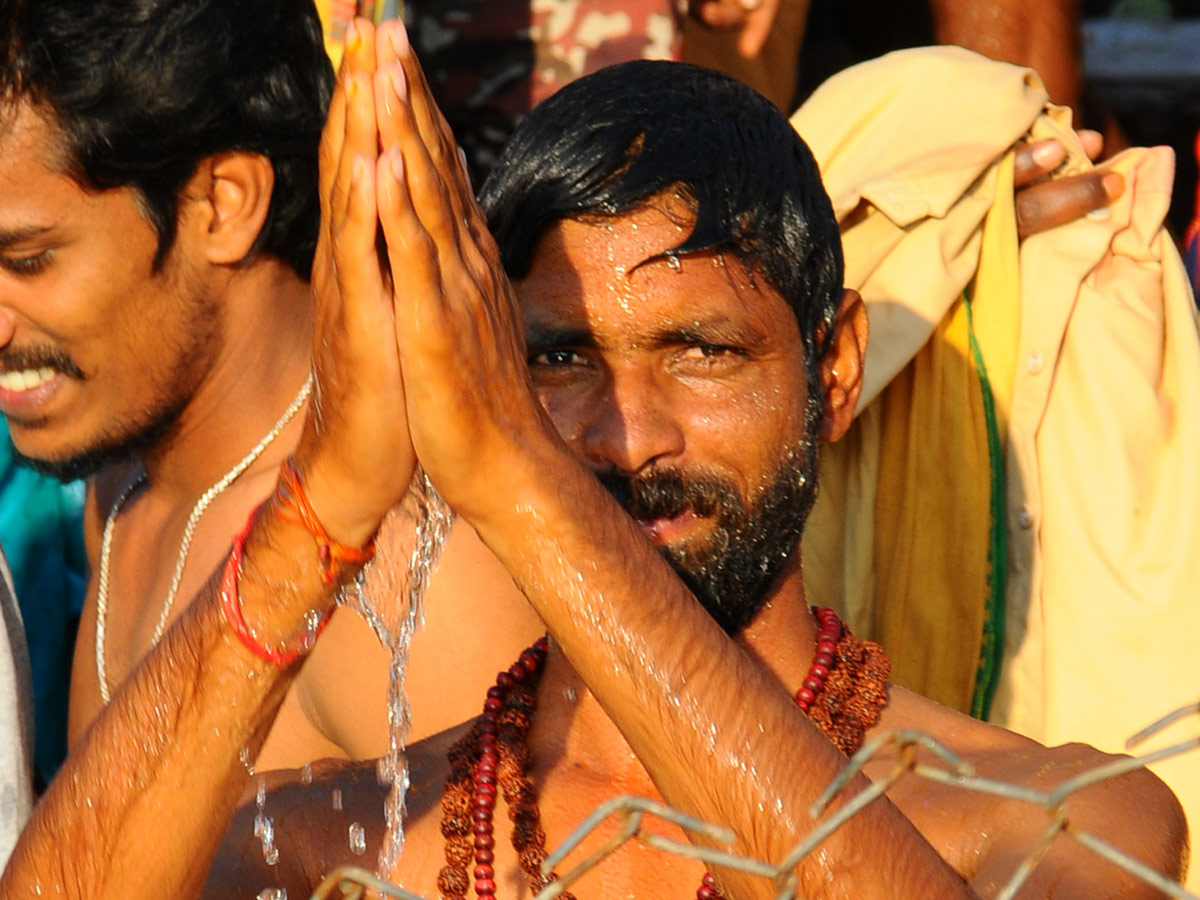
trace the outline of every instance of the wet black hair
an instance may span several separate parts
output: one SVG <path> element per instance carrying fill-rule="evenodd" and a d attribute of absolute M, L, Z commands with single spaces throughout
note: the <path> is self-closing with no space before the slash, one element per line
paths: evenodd
<path fill-rule="evenodd" d="M 203 159 L 223 152 L 244 151 L 265 155 L 273 165 L 275 181 L 268 217 L 252 250 L 280 258 L 304 279 L 310 274 L 319 220 L 317 149 L 333 83 L 332 67 L 324 51 L 322 27 L 311 0 L 0 0 L 0 123 L 10 120 L 18 102 L 27 101 L 58 130 L 66 173 L 88 189 L 134 188 L 159 239 L 155 265 L 159 266 L 175 240 L 179 193 Z"/>
<path fill-rule="evenodd" d="M 716 72 L 687 64 L 644 60 L 615 65 L 571 83 L 534 109 L 515 131 L 479 195 L 507 273 L 515 281 L 527 274 L 538 240 L 546 228 L 561 219 L 619 215 L 637 209 L 662 192 L 676 189 L 691 205 L 696 218 L 691 234 L 679 245 L 663 252 L 679 255 L 714 249 L 732 253 L 782 295 L 795 311 L 804 343 L 810 388 L 829 343 L 842 292 L 844 267 L 838 226 L 811 151 L 774 105 L 741 83 Z"/>

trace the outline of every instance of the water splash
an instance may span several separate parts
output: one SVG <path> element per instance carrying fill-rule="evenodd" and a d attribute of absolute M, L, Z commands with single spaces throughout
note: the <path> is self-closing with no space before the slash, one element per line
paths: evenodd
<path fill-rule="evenodd" d="M 253 825 L 253 831 L 254 837 L 260 840 L 264 859 L 267 865 L 273 866 L 277 864 L 279 855 L 275 840 L 275 831 L 273 818 L 265 814 L 266 786 L 265 779 L 259 778 L 256 791 L 256 807 L 257 811 Z"/>
<path fill-rule="evenodd" d="M 356 821 L 350 824 L 348 831 L 348 837 L 350 850 L 356 855 L 360 856 L 364 854 L 366 850 L 366 843 L 365 830 L 361 823 Z"/>
<path fill-rule="evenodd" d="M 355 597 L 359 611 L 392 656 L 388 695 L 389 745 L 387 754 L 380 760 L 377 772 L 381 784 L 391 784 L 385 806 L 386 830 L 379 854 L 377 871 L 381 877 L 387 878 L 400 857 L 404 843 L 403 820 L 406 793 L 409 786 L 409 773 L 405 751 L 406 741 L 411 721 L 411 709 L 403 689 L 409 646 L 413 632 L 423 623 L 422 599 L 454 519 L 454 515 L 422 469 L 417 471 L 405 503 L 406 510 L 415 520 L 414 542 L 407 568 L 407 580 L 403 586 L 389 584 L 386 577 L 381 578 L 384 592 L 390 597 L 402 594 L 407 603 L 400 606 L 404 611 L 395 628 L 389 627 L 378 605 L 374 603 L 363 588 L 364 578 L 360 576 Z"/>
<path fill-rule="evenodd" d="M 268 888 L 259 892 L 256 897 L 256 900 L 287 900 L 288 895 L 286 888 Z"/>

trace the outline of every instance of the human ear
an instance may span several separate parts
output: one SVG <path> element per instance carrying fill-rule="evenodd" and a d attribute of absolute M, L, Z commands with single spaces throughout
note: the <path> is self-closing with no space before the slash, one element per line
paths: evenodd
<path fill-rule="evenodd" d="M 820 365 L 820 376 L 823 395 L 823 418 L 820 436 L 829 443 L 844 437 L 852 422 L 862 387 L 863 370 L 868 334 L 868 324 L 865 306 L 858 292 L 846 288 L 835 318 L 832 342 Z"/>
<path fill-rule="evenodd" d="M 209 263 L 230 265 L 241 262 L 251 251 L 266 221 L 270 206 L 274 183 L 274 171 L 269 159 L 262 155 L 243 152 L 232 152 L 209 157 L 203 161 L 184 190 L 188 212 L 196 217 L 194 224 Z"/>

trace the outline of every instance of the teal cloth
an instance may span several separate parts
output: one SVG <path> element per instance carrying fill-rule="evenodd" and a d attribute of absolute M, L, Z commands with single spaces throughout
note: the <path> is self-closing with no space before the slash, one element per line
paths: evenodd
<path fill-rule="evenodd" d="M 42 785 L 50 781 L 66 756 L 67 708 L 74 643 L 85 590 L 87 566 L 82 531 L 82 513 L 86 486 L 80 481 L 64 483 L 16 464 L 6 424 L 0 418 L 0 543 L 10 563 L 28 644 L 33 681 L 35 718 L 34 762 Z"/>

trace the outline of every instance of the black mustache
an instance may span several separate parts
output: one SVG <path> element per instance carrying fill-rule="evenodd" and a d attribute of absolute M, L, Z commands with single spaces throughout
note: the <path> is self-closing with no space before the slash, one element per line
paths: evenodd
<path fill-rule="evenodd" d="M 75 379 L 84 379 L 84 373 L 66 353 L 55 348 L 45 347 L 11 348 L 0 354 L 0 371 L 7 372 L 39 369 L 48 367 Z"/>
<path fill-rule="evenodd" d="M 605 488 L 633 518 L 644 520 L 675 517 L 688 510 L 699 516 L 723 515 L 740 509 L 740 497 L 736 488 L 727 480 L 707 473 L 697 474 L 665 469 L 631 475 L 615 470 L 598 473 L 597 477 Z"/>

